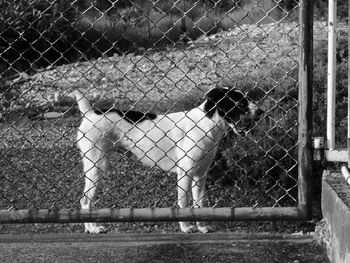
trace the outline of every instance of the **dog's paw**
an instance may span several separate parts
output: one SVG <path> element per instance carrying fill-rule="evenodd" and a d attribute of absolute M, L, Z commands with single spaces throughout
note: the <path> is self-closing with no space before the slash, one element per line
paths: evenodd
<path fill-rule="evenodd" d="M 197 227 L 193 225 L 190 225 L 186 223 L 182 222 L 180 222 L 180 228 L 181 232 L 186 233 L 194 233 L 198 231 Z"/>
<path fill-rule="evenodd" d="M 192 225 L 189 226 L 181 228 L 181 231 L 185 233 L 194 233 L 198 232 L 198 231 L 197 227 L 196 227 Z"/>
<path fill-rule="evenodd" d="M 198 231 L 204 233 L 208 233 L 215 232 L 215 229 L 212 227 L 208 225 L 204 225 L 202 226 L 198 224 L 197 223 L 197 227 Z"/>
<path fill-rule="evenodd" d="M 97 226 L 96 224 L 92 223 L 86 223 L 85 226 L 85 233 L 95 234 L 106 233 L 107 231 L 107 229 L 103 226 Z"/>

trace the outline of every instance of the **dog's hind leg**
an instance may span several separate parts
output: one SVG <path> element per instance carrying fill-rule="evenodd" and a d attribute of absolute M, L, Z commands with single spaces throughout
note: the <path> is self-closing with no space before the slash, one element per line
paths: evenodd
<path fill-rule="evenodd" d="M 92 143 L 87 143 L 85 139 L 85 143 L 79 143 L 81 147 L 83 165 L 84 167 L 85 185 L 84 189 L 83 196 L 80 201 L 82 209 L 91 209 L 93 208 L 97 190 L 97 187 L 101 179 L 101 174 L 105 173 L 107 163 L 107 159 L 105 155 L 105 151 L 96 145 Z M 85 232 L 92 233 L 102 233 L 106 232 L 106 228 L 103 226 L 99 226 L 95 223 L 85 223 Z"/>

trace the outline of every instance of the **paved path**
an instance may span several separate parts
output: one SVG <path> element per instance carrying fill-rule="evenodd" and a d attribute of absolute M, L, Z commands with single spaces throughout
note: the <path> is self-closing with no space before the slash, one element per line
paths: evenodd
<path fill-rule="evenodd" d="M 275 234 L 244 234 L 224 233 L 202 234 L 182 234 L 178 233 L 172 234 L 105 234 L 99 235 L 77 234 L 24 235 L 18 235 L 10 236 L 0 235 L 0 263 L 15 262 L 79 262 L 148 262 L 164 262 L 168 263 L 175 262 L 198 262 L 203 263 L 226 262 L 261 263 L 282 262 L 295 263 L 316 262 L 329 263 L 325 252 L 316 242 L 312 236 L 299 236 Z"/>

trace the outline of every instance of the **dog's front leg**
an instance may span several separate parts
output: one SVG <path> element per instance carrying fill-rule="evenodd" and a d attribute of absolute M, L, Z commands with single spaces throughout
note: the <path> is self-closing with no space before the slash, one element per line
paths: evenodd
<path fill-rule="evenodd" d="M 178 168 L 177 175 L 178 173 L 177 182 L 178 201 L 177 201 L 179 208 L 183 208 L 188 207 L 189 203 L 189 199 L 191 188 L 190 190 L 192 178 L 190 174 L 180 168 Z M 179 222 L 180 228 L 181 231 L 185 233 L 190 233 L 197 232 L 197 228 L 193 225 L 192 225 L 188 222 Z"/>
<path fill-rule="evenodd" d="M 94 200 L 95 200 L 97 188 L 100 180 L 100 173 L 105 173 L 106 163 L 106 158 L 103 152 L 95 148 L 91 148 L 91 149 L 82 154 L 83 163 L 85 175 L 85 185 L 84 189 L 83 196 L 80 201 L 82 209 L 92 209 Z M 99 226 L 95 223 L 85 223 L 85 232 L 90 233 L 103 233 L 108 232 L 104 226 Z"/>
<path fill-rule="evenodd" d="M 197 175 L 193 176 L 192 185 L 193 206 L 196 208 L 204 207 L 206 194 L 206 172 L 204 176 L 199 176 Z M 204 233 L 213 232 L 214 230 L 215 229 L 208 225 L 204 222 L 198 222 L 200 221 L 196 222 L 197 228 L 200 232 Z"/>

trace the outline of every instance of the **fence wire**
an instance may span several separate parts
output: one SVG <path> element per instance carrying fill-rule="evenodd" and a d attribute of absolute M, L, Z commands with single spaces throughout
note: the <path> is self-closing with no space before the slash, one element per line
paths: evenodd
<path fill-rule="evenodd" d="M 206 205 L 210 207 L 266 207 L 295 206 L 297 202 L 297 188 L 298 64 L 299 39 L 297 17 L 298 2 L 289 1 L 208 1 L 126 1 L 90 0 L 72 1 L 40 0 L 34 1 L 6 1 L 0 2 L 0 67 L 1 75 L 0 98 L 0 146 L 0 210 L 79 208 L 84 186 L 84 177 L 81 164 L 82 158 L 76 146 L 76 133 L 82 118 L 70 93 L 78 87 L 97 109 L 116 108 L 125 111 L 153 112 L 159 114 L 189 110 L 199 105 L 208 91 L 217 86 L 240 89 L 266 113 L 244 136 L 227 134 L 219 145 L 219 149 L 207 177 Z M 146 168 L 136 161 L 128 158 L 123 151 L 117 150 L 108 156 L 110 164 L 101 181 L 96 203 L 96 207 L 177 207 L 177 177 L 173 173 L 165 172 L 157 167 Z"/>

